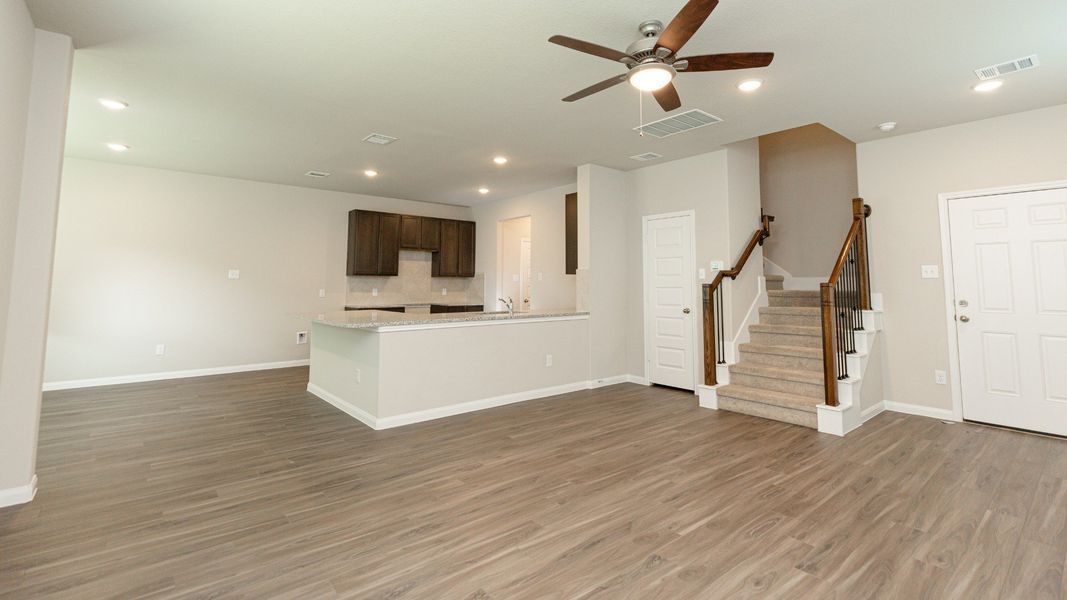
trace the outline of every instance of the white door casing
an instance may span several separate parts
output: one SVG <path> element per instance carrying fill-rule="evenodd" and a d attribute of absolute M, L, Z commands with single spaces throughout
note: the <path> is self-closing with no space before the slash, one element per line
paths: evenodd
<path fill-rule="evenodd" d="M 948 203 L 954 303 L 959 360 L 959 376 L 963 415 L 965 419 L 1067 436 L 1067 189 L 1059 188 L 966 198 L 949 199 Z"/>
<path fill-rule="evenodd" d="M 649 383 L 666 385 L 689 390 L 695 389 L 694 323 L 699 313 L 694 304 L 695 293 L 694 266 L 694 218 L 692 213 L 645 217 L 644 258 L 645 353 Z"/>

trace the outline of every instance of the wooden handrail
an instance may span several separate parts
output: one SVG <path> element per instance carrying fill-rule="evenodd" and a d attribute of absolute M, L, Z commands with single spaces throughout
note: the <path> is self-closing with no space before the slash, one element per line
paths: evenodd
<path fill-rule="evenodd" d="M 866 219 L 871 213 L 870 207 L 865 205 L 861 197 L 852 200 L 853 220 L 827 281 L 820 284 L 820 296 L 825 398 L 826 406 L 838 406 L 837 390 L 838 370 L 842 372 L 841 379 L 848 378 L 847 355 L 855 351 L 855 331 L 862 330 L 862 311 L 871 309 L 868 264 Z"/>
<path fill-rule="evenodd" d="M 774 217 L 769 215 L 761 215 L 761 227 L 753 233 L 733 268 L 718 271 L 710 283 L 703 285 L 703 313 L 704 333 L 703 337 L 705 385 L 712 386 L 717 385 L 717 375 L 716 370 L 718 343 L 717 335 L 721 335 L 721 324 L 717 324 L 715 309 L 715 293 L 720 286 L 724 278 L 736 279 L 741 273 L 744 267 L 757 245 L 762 245 L 764 240 L 771 236 L 770 223 L 774 221 Z"/>

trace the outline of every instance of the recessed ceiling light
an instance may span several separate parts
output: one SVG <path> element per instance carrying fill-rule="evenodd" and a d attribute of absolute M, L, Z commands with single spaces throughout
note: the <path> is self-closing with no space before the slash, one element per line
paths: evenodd
<path fill-rule="evenodd" d="M 508 158 L 502 156 L 498 156 L 493 159 L 494 163 L 498 165 L 503 165 L 507 163 L 508 162 Z"/>
<path fill-rule="evenodd" d="M 896 128 L 897 124 L 896 122 L 890 122 L 886 122 L 882 123 L 877 126 L 878 129 L 884 132 L 888 132 L 892 131 Z"/>
<path fill-rule="evenodd" d="M 752 92 L 758 89 L 762 86 L 762 80 L 754 79 L 749 80 L 745 80 L 738 84 L 737 88 L 742 91 L 747 92 Z"/>
<path fill-rule="evenodd" d="M 487 188 L 484 187 L 480 188 L 479 187 L 478 191 L 480 194 L 485 195 L 489 193 L 491 191 Z"/>
<path fill-rule="evenodd" d="M 991 80 L 984 81 L 974 86 L 973 87 L 974 91 L 981 92 L 990 92 L 1000 88 L 1003 84 L 1002 80 L 993 79 Z"/>
<path fill-rule="evenodd" d="M 104 98 L 100 98 L 99 103 L 106 108 L 117 111 L 122 110 L 128 108 L 128 103 L 121 101 L 112 99 Z"/>
<path fill-rule="evenodd" d="M 117 152 L 123 152 L 129 150 L 130 146 L 124 144 L 111 142 L 113 143 L 107 143 L 106 146 L 111 150 Z"/>
<path fill-rule="evenodd" d="M 364 171 L 364 175 L 369 178 L 373 178 L 377 176 L 379 174 L 376 170 L 370 169 Z"/>

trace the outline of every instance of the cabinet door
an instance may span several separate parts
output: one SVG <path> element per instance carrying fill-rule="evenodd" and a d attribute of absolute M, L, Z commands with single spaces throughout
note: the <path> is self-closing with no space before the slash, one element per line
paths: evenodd
<path fill-rule="evenodd" d="M 400 240 L 401 216 L 396 214 L 382 213 L 380 217 L 378 253 L 378 275 L 389 276 L 398 276 Z"/>
<path fill-rule="evenodd" d="M 573 193 L 565 195 L 565 274 L 576 274 L 577 267 L 578 247 L 578 201 L 577 193 Z"/>
<path fill-rule="evenodd" d="M 461 221 L 458 224 L 458 269 L 457 274 L 461 277 L 473 277 L 475 274 L 475 222 Z"/>
<path fill-rule="evenodd" d="M 420 239 L 421 249 L 433 252 L 438 251 L 440 246 L 441 220 L 434 218 L 424 217 L 420 219 L 420 229 L 421 227 Z"/>
<path fill-rule="evenodd" d="M 349 240 L 348 275 L 377 275 L 379 264 L 379 213 L 364 211 L 354 210 L 349 213 Z"/>
<path fill-rule="evenodd" d="M 422 218 L 415 216 L 405 215 L 401 215 L 400 236 L 400 247 L 407 249 L 422 249 L 421 240 Z"/>
<path fill-rule="evenodd" d="M 458 277 L 459 263 L 458 247 L 459 237 L 459 222 L 451 220 L 441 220 L 440 225 L 440 244 L 439 251 L 434 254 L 433 275 L 443 277 Z"/>

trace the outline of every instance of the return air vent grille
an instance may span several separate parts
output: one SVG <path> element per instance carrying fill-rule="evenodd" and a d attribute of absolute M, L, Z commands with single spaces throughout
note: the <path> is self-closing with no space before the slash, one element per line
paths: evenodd
<path fill-rule="evenodd" d="M 1041 66 L 1036 55 L 1028 56 L 992 66 L 980 68 L 974 71 L 980 80 L 987 80 L 1018 72 L 1032 69 Z"/>
<path fill-rule="evenodd" d="M 373 133 L 362 139 L 363 142 L 380 145 L 387 145 L 397 141 L 397 138 L 377 133 Z"/>
<path fill-rule="evenodd" d="M 305 173 L 305 177 L 306 176 L 314 178 L 322 178 L 329 177 L 331 174 L 327 172 L 320 171 L 316 171 L 312 170 Z"/>
<path fill-rule="evenodd" d="M 720 118 L 700 110 L 695 109 L 656 121 L 635 128 L 633 130 L 659 138 L 663 138 L 722 122 Z"/>
<path fill-rule="evenodd" d="M 633 160 L 638 161 L 650 161 L 658 159 L 663 157 L 663 155 L 657 153 L 651 152 L 636 155 L 629 157 Z"/>

